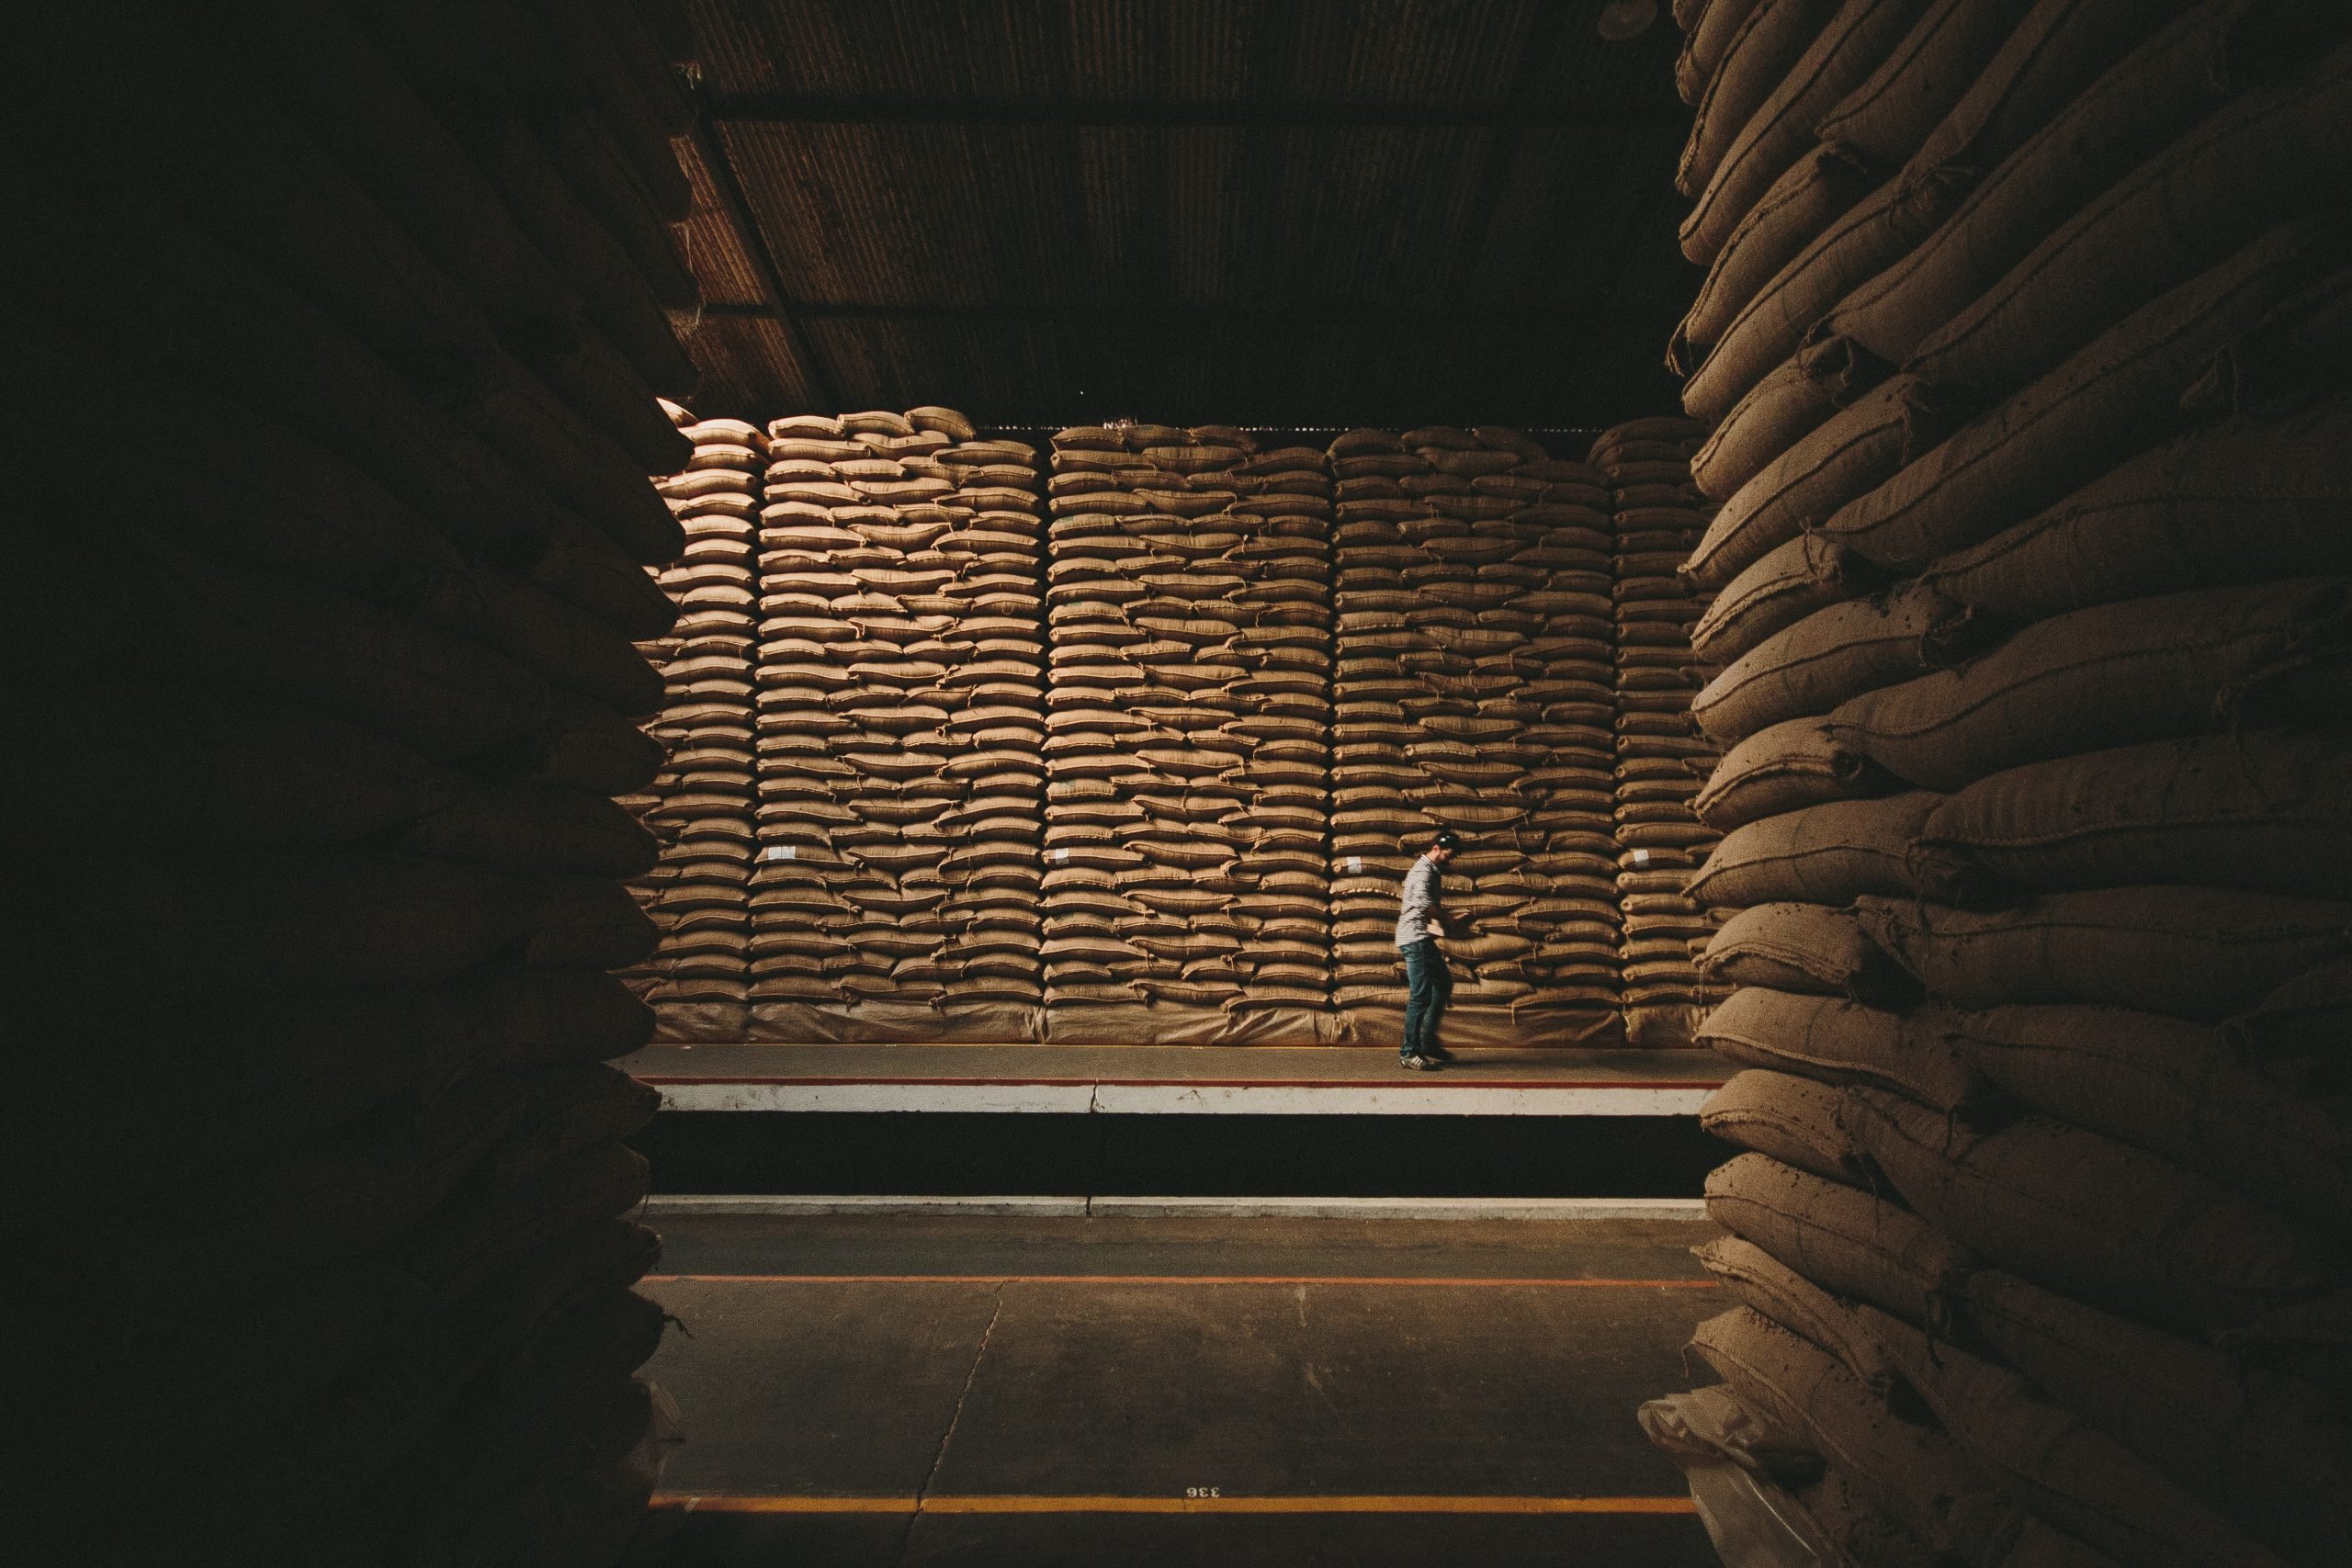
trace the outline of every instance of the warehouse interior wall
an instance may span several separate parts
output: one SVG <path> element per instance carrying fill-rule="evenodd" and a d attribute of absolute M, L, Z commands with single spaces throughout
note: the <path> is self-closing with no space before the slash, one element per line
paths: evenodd
<path fill-rule="evenodd" d="M 671 1041 L 1392 1044 L 1401 1026 L 1403 975 L 1393 935 L 1403 874 L 1441 829 L 1458 833 L 1449 1037 L 1464 1045 L 1687 1044 L 1704 993 L 1691 957 L 1714 927 L 1681 886 L 1715 836 L 1689 809 L 1714 750 L 1691 727 L 1689 630 L 1700 606 L 1673 571 L 1704 529 L 1689 467 L 1699 427 L 1671 417 L 1617 426 L 1569 460 L 1504 427 L 1348 431 L 1314 446 L 1232 427 L 1080 426 L 1029 442 L 983 439 L 950 409 L 688 423 L 690 468 L 662 482 L 689 544 L 661 581 L 685 610 L 672 639 L 646 649 L 668 676 L 669 767 L 630 801 L 665 844 L 638 892 L 668 939 L 637 977 Z"/>
<path fill-rule="evenodd" d="M 616 1562 L 635 1535 L 682 1416 L 640 1371 L 663 1333 L 637 1134 L 659 1100 L 611 1064 L 653 1038 L 1386 1043 L 1379 889 L 1433 824 L 1473 830 L 1461 1019 L 1498 1043 L 1701 1043 L 1740 1065 L 1702 1121 L 1738 1151 L 1709 1179 L 1707 1268 L 1736 1303 L 1692 1341 L 1713 1383 L 1626 1415 L 1689 1469 L 1730 1560 L 1740 1518 L 1771 1517 L 1816 1563 L 2332 1564 L 2352 1556 L 2345 1045 L 2352 929 L 2346 777 L 2352 16 L 2319 0 L 1685 0 L 1621 50 L 1590 45 L 1588 6 L 1400 6 L 1380 50 L 1335 10 L 1300 6 L 1270 48 L 1173 6 L 1091 6 L 1079 47 L 863 7 L 516 0 L 240 6 L 101 0 L 22 17 L 8 66 L 8 694 L 17 906 L 0 1018 L 42 1076 L 8 1110 L 10 1387 L 19 1391 L 21 1537 L 61 1562 Z"/>

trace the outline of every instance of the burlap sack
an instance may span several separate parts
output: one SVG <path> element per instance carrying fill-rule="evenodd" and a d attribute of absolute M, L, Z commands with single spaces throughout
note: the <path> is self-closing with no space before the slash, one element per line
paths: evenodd
<path fill-rule="evenodd" d="M 1759 1154 L 1742 1155 L 1710 1173 L 1705 1185 L 1709 1217 L 1770 1255 L 1805 1279 L 1839 1296 L 1873 1303 L 1914 1323 L 1935 1325 L 1949 1321 L 1951 1300 L 1976 1262 L 1920 1216 L 1887 1199 L 1800 1170 Z"/>
<path fill-rule="evenodd" d="M 1983 1099 L 1988 1086 L 1968 1041 L 1968 1025 L 1938 1009 L 1918 1010 L 1907 1015 L 1869 1008 L 1843 998 L 1806 996 L 1748 986 L 1736 991 L 1708 1016 L 1697 1032 L 1696 1040 L 1736 1062 L 1839 1085 L 1864 1084 L 1888 1088 L 1927 1105 L 1952 1111 Z"/>
<path fill-rule="evenodd" d="M 1849 299 L 1825 325 L 1889 363 L 1902 363 L 1924 338 L 1953 319 L 2031 249 L 2105 188 L 2239 91 L 2268 30 L 2261 0 L 2210 0 L 2173 21 L 2177 6 L 2125 6 L 2090 4 L 2044 6 L 2025 23 L 1970 96 L 1914 162 L 1970 163 L 1987 171 L 1965 205 L 1926 243 Z"/>
<path fill-rule="evenodd" d="M 1813 143 L 1816 123 L 1876 71 L 1928 7 L 1928 0 L 1860 0 L 1838 6 L 1726 147 L 1680 229 L 1684 254 L 1695 262 L 1711 263 L 1736 225 L 1774 182 Z"/>
<path fill-rule="evenodd" d="M 1987 912 L 1954 909 L 1911 899 L 1861 898 L 1853 917 L 1878 951 L 1890 955 L 1934 996 L 1962 1007 L 2065 1002 L 2104 1003 L 2211 1021 L 2245 1010 L 2293 975 L 2340 957 L 2352 939 L 2352 905 L 2212 888 L 2142 886 L 2047 895 L 2021 908 Z"/>
<path fill-rule="evenodd" d="M 2323 1239 L 2159 1157 L 2057 1122 L 2028 1116 L 1993 1132 L 1976 1132 L 1882 1089 L 1848 1089 L 1848 1124 L 1854 1137 L 1914 1209 L 1986 1259 L 2053 1290 L 2193 1334 L 2242 1324 L 2274 1306 L 2316 1294 L 2339 1280 L 2341 1264 Z"/>
<path fill-rule="evenodd" d="M 1964 669 L 1931 674 L 1847 701 L 1826 726 L 1834 742 L 1921 786 L 1951 792 L 2004 769 L 2043 759 L 2214 730 L 2330 715 L 2339 682 L 2337 649 L 2346 615 L 2344 584 L 2338 580 L 2305 580 L 2188 592 L 2082 610 L 2033 626 Z"/>
<path fill-rule="evenodd" d="M 2014 1371 L 1952 1345 L 1933 1343 L 1919 1331 L 1865 1306 L 1859 1310 L 1870 1331 L 1968 1457 L 2057 1526 L 2128 1562 L 2175 1565 L 2231 1563 L 2254 1568 L 2278 1568 L 2279 1559 L 2073 1412 L 2041 1395 Z"/>

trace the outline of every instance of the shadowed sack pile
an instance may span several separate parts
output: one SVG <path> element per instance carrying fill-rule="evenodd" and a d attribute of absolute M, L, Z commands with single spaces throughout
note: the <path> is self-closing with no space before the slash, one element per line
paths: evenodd
<path fill-rule="evenodd" d="M 659 1241 L 631 1221 L 647 1173 L 624 1141 L 651 1116 L 655 1096 L 605 1063 L 644 1043 L 653 1019 L 612 971 L 645 959 L 657 933 L 624 885 L 655 866 L 657 843 L 613 797 L 650 788 L 662 752 L 632 721 L 662 708 L 663 682 L 632 646 L 672 635 L 680 608 L 645 570 L 681 557 L 683 530 L 646 477 L 702 462 L 656 400 L 693 388 L 667 315 L 696 305 L 669 231 L 691 198 L 669 141 L 693 120 L 674 68 L 692 50 L 671 6 L 412 3 L 211 8 L 101 0 L 18 19 L 5 65 L 16 136 L 5 237 L 13 400 L 5 467 L 14 555 L 8 609 L 11 868 L 26 912 L 6 952 L 6 1035 L 45 1055 L 41 1090 L 10 1097 L 6 1382 L 22 1413 L 9 1533 L 24 1561 L 206 1564 L 610 1564 L 628 1548 L 677 1425 L 668 1401 L 635 1376 L 663 1332 L 662 1310 L 633 1292 Z M 86 525 L 90 422 L 119 421 L 167 453 L 167 479 Z M 681 843 L 733 842 L 741 791 L 684 801 L 722 766 L 716 740 L 674 779 Z M 739 558 L 697 548 L 675 591 L 700 605 L 707 561 Z"/>
<path fill-rule="evenodd" d="M 2323 1565 L 2351 1556 L 2352 1085 L 2345 1045 L 2352 973 L 2352 288 L 2340 218 L 2352 177 L 2352 15 L 2291 1 L 1888 5 L 1816 6 L 1802 44 L 1744 24 L 1714 69 L 1760 50 L 1784 83 L 1753 114 L 1808 93 L 1885 13 L 1907 13 L 1868 75 L 1795 139 L 1753 122 L 1725 145 L 1786 150 L 1777 185 L 1713 185 L 1690 233 L 1727 236 L 1676 347 L 1692 412 L 1716 423 L 1695 472 L 1724 505 L 1682 571 L 1717 594 L 1692 637 L 1716 672 L 1691 708 L 1724 755 L 1696 807 L 1724 835 L 1689 886 L 1702 904 L 1736 909 L 1702 961 L 1732 991 L 1700 1034 L 1742 1066 L 1702 1117 L 1745 1152 L 1709 1179 L 1709 1210 L 1734 1235 L 1702 1253 L 1742 1304 L 1702 1327 L 1692 1348 L 1724 1383 L 1644 1412 L 1662 1447 L 1745 1470 L 1829 1562 Z"/>

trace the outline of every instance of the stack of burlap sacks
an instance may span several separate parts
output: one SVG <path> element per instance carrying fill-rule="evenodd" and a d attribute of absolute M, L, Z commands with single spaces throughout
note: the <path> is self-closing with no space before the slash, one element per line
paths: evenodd
<path fill-rule="evenodd" d="M 1044 977 L 1048 1037 L 1074 1041 L 1317 1043 L 1329 1037 L 1330 500 L 1322 454 L 1305 447 L 1263 451 L 1240 430 L 1133 424 L 1065 430 L 1053 438 L 1046 600 L 1051 675 L 1045 747 Z"/>
<path fill-rule="evenodd" d="M 630 643 L 664 635 L 676 611 L 644 571 L 680 554 L 681 531 L 645 477 L 689 461 L 654 395 L 692 382 L 663 311 L 693 304 L 666 229 L 688 201 L 668 140 L 691 118 L 672 71 L 686 51 L 658 6 L 383 5 L 225 7 L 96 1 L 14 17 L 6 69 L 15 135 L 7 165 L 9 644 L 11 877 L 18 898 L 0 1024 L 31 1075 L 8 1110 L 7 1382 L 18 1415 L 8 1536 L 24 1562 L 571 1565 L 614 1562 L 637 1527 L 665 1439 L 662 1400 L 633 1375 L 662 1331 L 660 1309 L 631 1292 L 658 1243 L 624 1217 L 644 1192 L 644 1164 L 626 1145 L 654 1097 L 603 1063 L 643 1043 L 651 1018 L 609 970 L 640 960 L 655 937 L 623 886 L 652 864 L 654 843 L 611 797 L 647 786 L 662 754 L 630 720 L 661 706 L 662 684 Z M 93 517 L 90 445 L 98 429 L 161 454 L 145 481 L 113 485 Z"/>
<path fill-rule="evenodd" d="M 1465 924 L 1444 946 L 1457 980 L 1443 1037 L 1453 1045 L 1558 1043 L 1615 1029 L 1618 925 L 1612 786 L 1614 695 L 1610 494 L 1606 476 L 1585 463 L 1551 459 L 1540 445 L 1512 430 L 1431 427 L 1401 434 L 1360 429 L 1337 437 L 1329 449 L 1336 486 L 1338 590 L 1333 910 L 1339 1000 L 1349 1038 L 1393 1041 L 1399 1028 L 1404 980 L 1394 940 L 1400 879 L 1439 828 L 1456 829 L 1466 842 L 1450 866 L 1446 904 Z"/>
<path fill-rule="evenodd" d="M 753 707 L 752 653 L 757 627 L 756 525 L 767 443 L 757 426 L 731 419 L 694 422 L 675 410 L 694 453 L 685 469 L 656 483 L 686 537 L 682 558 L 656 573 L 657 584 L 680 608 L 669 636 L 639 646 L 664 678 L 663 707 L 649 728 L 666 751 L 664 766 L 649 789 L 622 799 L 660 843 L 659 864 L 631 888 L 662 935 L 649 962 L 624 976 L 664 1021 L 664 1035 L 742 1039 L 752 988 L 750 885 L 756 851 L 757 747 Z"/>
<path fill-rule="evenodd" d="M 1720 753 L 1696 728 L 1690 705 L 1708 671 L 1694 660 L 1690 633 L 1711 595 L 1679 577 L 1679 569 L 1703 534 L 1713 509 L 1692 486 L 1689 463 L 1705 431 L 1689 419 L 1647 417 L 1604 431 L 1590 451 L 1590 462 L 1610 483 L 1617 749 L 1614 818 L 1618 887 L 1623 912 L 1622 998 L 1627 1037 L 1634 1043 L 1688 1044 L 1708 993 L 1695 963 L 1716 923 L 1685 886 L 1721 835 L 1698 820 L 1690 806 Z"/>
<path fill-rule="evenodd" d="M 1707 969 L 1736 988 L 1702 1034 L 1746 1067 L 1707 1107 L 1707 1124 L 1748 1150 L 1709 1179 L 1710 1212 L 1733 1234 L 1702 1254 L 1744 1304 L 1702 1326 L 1693 1347 L 1725 1383 L 1646 1408 L 1645 1425 L 1696 1468 L 1732 1463 L 1788 1495 L 1826 1562 L 2316 1564 L 2352 1560 L 2351 1124 L 2343 1043 L 2352 992 L 2352 756 L 2343 734 L 2352 687 L 2352 289 L 2340 220 L 2352 172 L 2352 13 L 2288 1 L 1812 6 L 1714 0 L 1695 17 L 1694 52 L 1731 11 L 1749 13 L 1713 73 L 1773 82 L 1737 133 L 1693 140 L 1706 194 L 1688 236 L 1714 271 L 1682 337 L 1691 411 L 1719 423 L 1696 472 L 1724 505 L 1686 570 L 1718 595 L 1695 631 L 1700 656 L 1726 663 L 1694 708 L 1726 753 L 1697 807 L 1725 836 L 1694 889 L 1702 902 L 1745 907 L 1710 944 Z"/>
<path fill-rule="evenodd" d="M 1038 893 L 1045 735 L 1038 502 L 1034 449 L 1018 442 L 982 439 L 955 410 L 791 416 L 771 423 L 758 530 L 757 859 L 750 879 L 750 1020 L 732 1039 L 1031 1039 L 1040 999 Z"/>

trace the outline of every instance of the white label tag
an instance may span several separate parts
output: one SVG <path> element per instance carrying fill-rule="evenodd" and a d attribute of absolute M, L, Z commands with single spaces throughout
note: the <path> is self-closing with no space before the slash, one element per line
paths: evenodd
<path fill-rule="evenodd" d="M 1635 866 L 1646 865 L 1650 858 L 1649 851 L 1637 849 L 1632 852 L 1631 860 Z"/>
<path fill-rule="evenodd" d="M 1363 863 L 1362 856 L 1350 856 L 1347 860 L 1347 868 L 1351 873 L 1362 871 Z"/>
<path fill-rule="evenodd" d="M 1057 862 L 1067 862 L 1069 856 L 1069 851 L 1066 848 L 1057 848 L 1051 852 L 1051 859 Z"/>
<path fill-rule="evenodd" d="M 789 845 L 771 845 L 766 848 L 765 858 L 770 861 L 792 861 L 797 859 L 797 846 Z"/>

